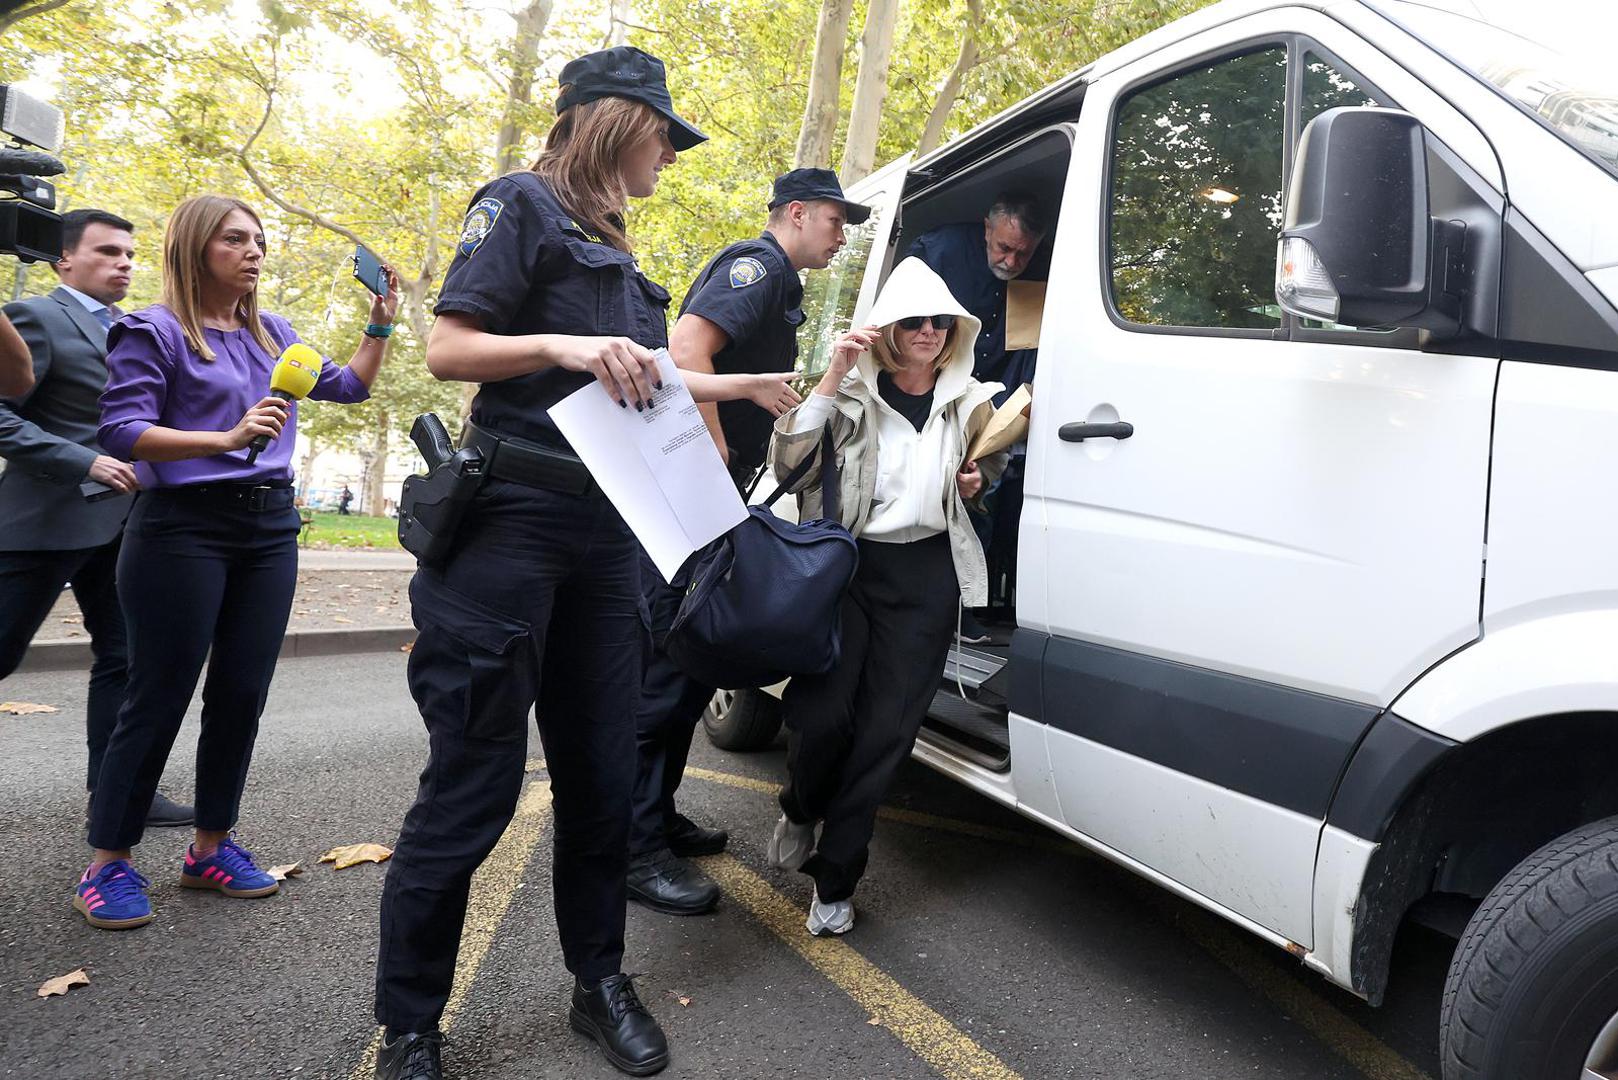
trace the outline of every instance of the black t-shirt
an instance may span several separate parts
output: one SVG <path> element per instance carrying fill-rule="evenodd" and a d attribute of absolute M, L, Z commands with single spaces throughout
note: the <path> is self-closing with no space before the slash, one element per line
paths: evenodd
<path fill-rule="evenodd" d="M 669 292 L 645 278 L 632 256 L 605 243 L 592 229 L 579 223 L 561 206 L 548 184 L 531 171 L 519 171 L 489 182 L 474 195 L 434 312 L 458 312 L 478 317 L 485 332 L 509 335 L 552 334 L 625 336 L 648 348 L 666 347 Z M 570 450 L 548 415 L 548 408 L 594 379 L 588 374 L 552 368 L 480 386 L 471 411 L 471 421 L 481 428 Z"/>
<path fill-rule="evenodd" d="M 713 359 L 716 374 L 758 373 L 791 370 L 798 353 L 797 330 L 805 318 L 801 310 L 803 291 L 799 277 L 776 239 L 768 233 L 727 246 L 706 265 L 684 297 L 679 314 L 698 314 L 721 328 L 730 341 Z M 721 426 L 733 454 L 732 469 L 737 471 L 755 469 L 764 459 L 773 424 L 770 414 L 750 401 L 723 401 L 718 406 Z"/>
<path fill-rule="evenodd" d="M 912 424 L 919 433 L 924 426 L 932 410 L 934 391 L 931 387 L 924 394 L 913 395 L 900 390 L 895 384 L 890 374 L 884 370 L 878 374 L 878 389 L 883 401 Z"/>

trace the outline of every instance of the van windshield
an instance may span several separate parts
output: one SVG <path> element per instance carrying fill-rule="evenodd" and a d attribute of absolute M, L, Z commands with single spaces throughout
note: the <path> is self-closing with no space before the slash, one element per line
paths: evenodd
<path fill-rule="evenodd" d="M 1618 68 L 1612 63 L 1611 48 L 1618 35 L 1618 10 L 1611 0 L 1537 0 L 1531 4 L 1516 0 L 1437 0 L 1450 10 L 1415 2 L 1385 3 L 1388 13 L 1490 85 L 1598 164 L 1618 176 Z"/>

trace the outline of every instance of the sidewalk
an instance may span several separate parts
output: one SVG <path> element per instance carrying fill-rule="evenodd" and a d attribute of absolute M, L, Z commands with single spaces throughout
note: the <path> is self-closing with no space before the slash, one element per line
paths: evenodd
<path fill-rule="evenodd" d="M 301 550 L 298 581 L 282 653 L 284 657 L 395 650 L 415 639 L 408 606 L 408 583 L 415 569 L 414 557 L 405 552 L 350 549 Z M 88 669 L 91 659 L 90 644 L 71 590 L 65 591 L 36 635 L 19 671 Z"/>

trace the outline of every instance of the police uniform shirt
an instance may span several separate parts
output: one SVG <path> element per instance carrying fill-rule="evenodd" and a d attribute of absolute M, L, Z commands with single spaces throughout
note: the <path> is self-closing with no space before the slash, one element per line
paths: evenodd
<path fill-rule="evenodd" d="M 802 321 L 803 285 L 776 237 L 766 232 L 758 238 L 732 244 L 720 251 L 704 268 L 685 295 L 679 314 L 696 314 L 720 327 L 730 340 L 713 358 L 714 371 L 719 374 L 760 373 L 790 370 L 798 354 L 797 330 Z M 726 442 L 733 452 L 731 464 L 734 469 L 754 469 L 763 462 L 773 424 L 770 413 L 748 400 L 719 402 L 719 418 Z"/>
<path fill-rule="evenodd" d="M 967 222 L 942 226 L 923 235 L 911 245 L 907 255 L 920 258 L 944 280 L 950 291 L 965 309 L 980 320 L 982 328 L 975 346 L 974 376 L 981 381 L 999 381 L 997 372 L 1005 358 L 1005 309 L 1006 283 L 993 275 L 988 265 L 983 222 Z"/>
<path fill-rule="evenodd" d="M 625 336 L 648 348 L 666 347 L 669 292 L 646 278 L 631 255 L 615 248 L 566 212 L 542 177 L 525 170 L 496 179 L 475 193 L 434 311 L 438 316 L 451 311 L 477 317 L 486 332 L 507 335 L 557 334 L 583 336 Z M 525 375 L 481 384 L 471 410 L 471 421 L 480 428 L 564 449 L 571 449 L 548 416 L 549 407 L 595 379 L 592 374 L 548 368 Z"/>

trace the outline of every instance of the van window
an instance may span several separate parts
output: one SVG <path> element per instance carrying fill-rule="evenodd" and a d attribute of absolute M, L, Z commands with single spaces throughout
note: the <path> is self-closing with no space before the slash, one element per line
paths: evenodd
<path fill-rule="evenodd" d="M 1110 233 L 1112 298 L 1118 313 L 1131 321 L 1153 325 L 1230 328 L 1274 328 L 1282 322 L 1273 294 L 1275 247 L 1282 219 L 1286 48 L 1277 46 L 1217 62 L 1133 92 L 1120 101 L 1114 123 Z"/>
<path fill-rule="evenodd" d="M 822 371 L 828 366 L 832 344 L 840 333 L 849 329 L 875 237 L 882 228 L 886 202 L 880 193 L 865 195 L 864 202 L 873 205 L 873 214 L 862 224 L 845 226 L 845 244 L 825 270 L 807 275 L 802 307 L 805 318 L 799 329 L 799 370 L 812 373 Z"/>

